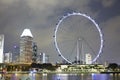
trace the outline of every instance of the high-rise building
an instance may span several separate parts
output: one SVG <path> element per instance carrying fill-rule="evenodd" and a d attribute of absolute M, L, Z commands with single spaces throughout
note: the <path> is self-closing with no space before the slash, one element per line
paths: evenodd
<path fill-rule="evenodd" d="M 20 63 L 31 63 L 32 61 L 33 47 L 32 48 L 33 40 L 33 36 L 30 30 L 31 29 L 24 29 L 24 30 L 21 36 L 20 41 Z"/>
<path fill-rule="evenodd" d="M 46 55 L 45 58 L 45 63 L 49 63 L 49 55 Z"/>
<path fill-rule="evenodd" d="M 90 53 L 87 53 L 86 56 L 86 64 L 91 64 L 92 62 L 92 57 Z"/>
<path fill-rule="evenodd" d="M 4 55 L 4 61 L 5 63 L 9 63 L 12 62 L 12 53 L 10 52 L 6 53 Z"/>
<path fill-rule="evenodd" d="M 37 62 L 40 63 L 49 63 L 49 56 L 44 53 L 40 53 L 39 55 L 38 53 Z"/>
<path fill-rule="evenodd" d="M 12 57 L 12 62 L 17 63 L 19 62 L 19 58 L 20 52 L 19 53 L 20 47 L 16 45 L 14 45 L 14 48 L 12 54 L 13 54 Z"/>
<path fill-rule="evenodd" d="M 33 51 L 32 60 L 35 64 L 37 61 L 37 49 L 38 51 L 37 45 L 34 41 L 33 44 Z"/>
<path fill-rule="evenodd" d="M 3 63 L 3 59 L 4 57 L 3 53 L 4 47 L 4 35 L 0 35 L 0 63 Z"/>

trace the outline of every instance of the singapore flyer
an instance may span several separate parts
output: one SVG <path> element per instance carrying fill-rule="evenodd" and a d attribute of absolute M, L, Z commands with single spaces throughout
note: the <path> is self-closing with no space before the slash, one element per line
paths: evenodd
<path fill-rule="evenodd" d="M 67 62 L 72 64 L 73 63 L 73 59 L 70 58 L 72 57 L 76 57 L 80 56 L 81 58 L 81 54 L 82 56 L 86 56 L 83 54 L 88 53 L 94 53 L 90 55 L 94 56 L 92 58 L 92 62 L 90 63 L 92 63 L 96 62 L 102 52 L 103 46 L 103 35 L 100 28 L 99 27 L 99 26 L 94 19 L 93 19 L 89 16 L 85 14 L 81 13 L 74 12 L 72 13 L 68 13 L 68 14 L 63 16 L 58 22 L 56 25 L 56 27 L 54 31 L 54 43 L 59 56 L 64 60 Z M 82 48 L 80 49 L 79 49 L 79 53 L 82 53 L 78 55 L 76 55 L 76 54 L 78 50 L 74 50 L 76 45 L 77 45 L 77 42 L 81 42 L 79 44 L 79 48 Z M 81 60 L 85 59 L 85 57 L 84 57 L 79 60 Z"/>

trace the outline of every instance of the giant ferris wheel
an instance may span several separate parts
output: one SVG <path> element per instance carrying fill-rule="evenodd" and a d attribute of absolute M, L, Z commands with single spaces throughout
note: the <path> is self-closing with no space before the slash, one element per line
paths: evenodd
<path fill-rule="evenodd" d="M 80 47 L 82 48 L 80 52 L 83 53 L 89 53 L 87 52 L 94 53 L 91 55 L 95 55 L 94 56 L 92 60 L 92 63 L 94 63 L 99 57 L 102 52 L 103 46 L 103 35 L 100 28 L 99 29 L 99 25 L 95 22 L 96 21 L 89 16 L 87 15 L 86 14 L 73 12 L 74 13 L 68 13 L 68 14 L 63 16 L 58 22 L 56 25 L 56 27 L 54 33 L 54 43 L 59 56 L 63 59 L 69 63 L 71 63 L 72 65 L 73 60 L 68 56 L 74 57 L 76 56 L 77 50 L 75 51 L 74 47 L 75 48 L 74 44 L 76 45 L 79 41 L 82 46 L 83 44 L 85 45 Z M 76 19 L 77 17 L 77 21 Z M 83 49 L 85 50 L 82 50 Z"/>

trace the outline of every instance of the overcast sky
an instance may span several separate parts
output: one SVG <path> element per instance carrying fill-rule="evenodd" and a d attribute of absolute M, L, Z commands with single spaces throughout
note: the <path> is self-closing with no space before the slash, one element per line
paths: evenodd
<path fill-rule="evenodd" d="M 120 64 L 120 37 L 119 38 L 120 30 L 120 0 L 0 0 L 0 34 L 4 34 L 5 36 L 5 42 L 4 51 L 5 53 L 10 51 L 15 52 L 14 48 L 15 44 L 19 48 L 20 36 L 25 28 L 27 28 L 31 29 L 31 31 L 34 37 L 34 41 L 36 42 L 38 46 L 39 52 L 44 52 L 50 56 L 50 61 L 53 62 L 60 61 L 61 59 L 58 55 L 58 53 L 55 48 L 54 43 L 54 37 L 53 39 L 54 31 L 56 25 L 61 17 L 66 14 L 74 11 L 84 13 L 92 17 L 99 25 L 102 31 L 104 40 L 104 46 L 103 51 L 99 59 L 102 62 L 106 61 L 111 62 L 115 62 Z M 62 46 L 61 50 L 68 55 L 70 55 L 69 53 L 73 52 L 72 51 L 68 51 L 74 48 L 73 47 L 69 47 L 67 46 L 72 46 L 72 41 L 70 42 L 68 41 L 73 38 L 72 36 L 75 36 L 75 32 L 76 33 L 78 38 L 78 34 L 80 34 L 79 37 L 81 36 L 85 38 L 94 50 L 96 54 L 97 53 L 99 45 L 99 35 L 93 24 L 83 17 L 74 16 L 68 18 L 60 25 L 62 30 L 58 32 L 58 43 Z M 65 42 L 63 42 L 68 35 L 68 40 L 64 43 L 68 43 L 65 45 L 61 45 Z M 69 50 L 65 50 L 68 49 L 70 49 Z"/>

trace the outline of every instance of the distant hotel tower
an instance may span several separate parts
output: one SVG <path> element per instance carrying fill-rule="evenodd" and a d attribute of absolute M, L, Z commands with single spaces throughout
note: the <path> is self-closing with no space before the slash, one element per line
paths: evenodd
<path fill-rule="evenodd" d="M 32 61 L 33 47 L 32 49 L 33 40 L 33 36 L 30 30 L 31 29 L 24 29 L 24 30 L 21 36 L 20 45 L 20 63 L 31 63 Z"/>

